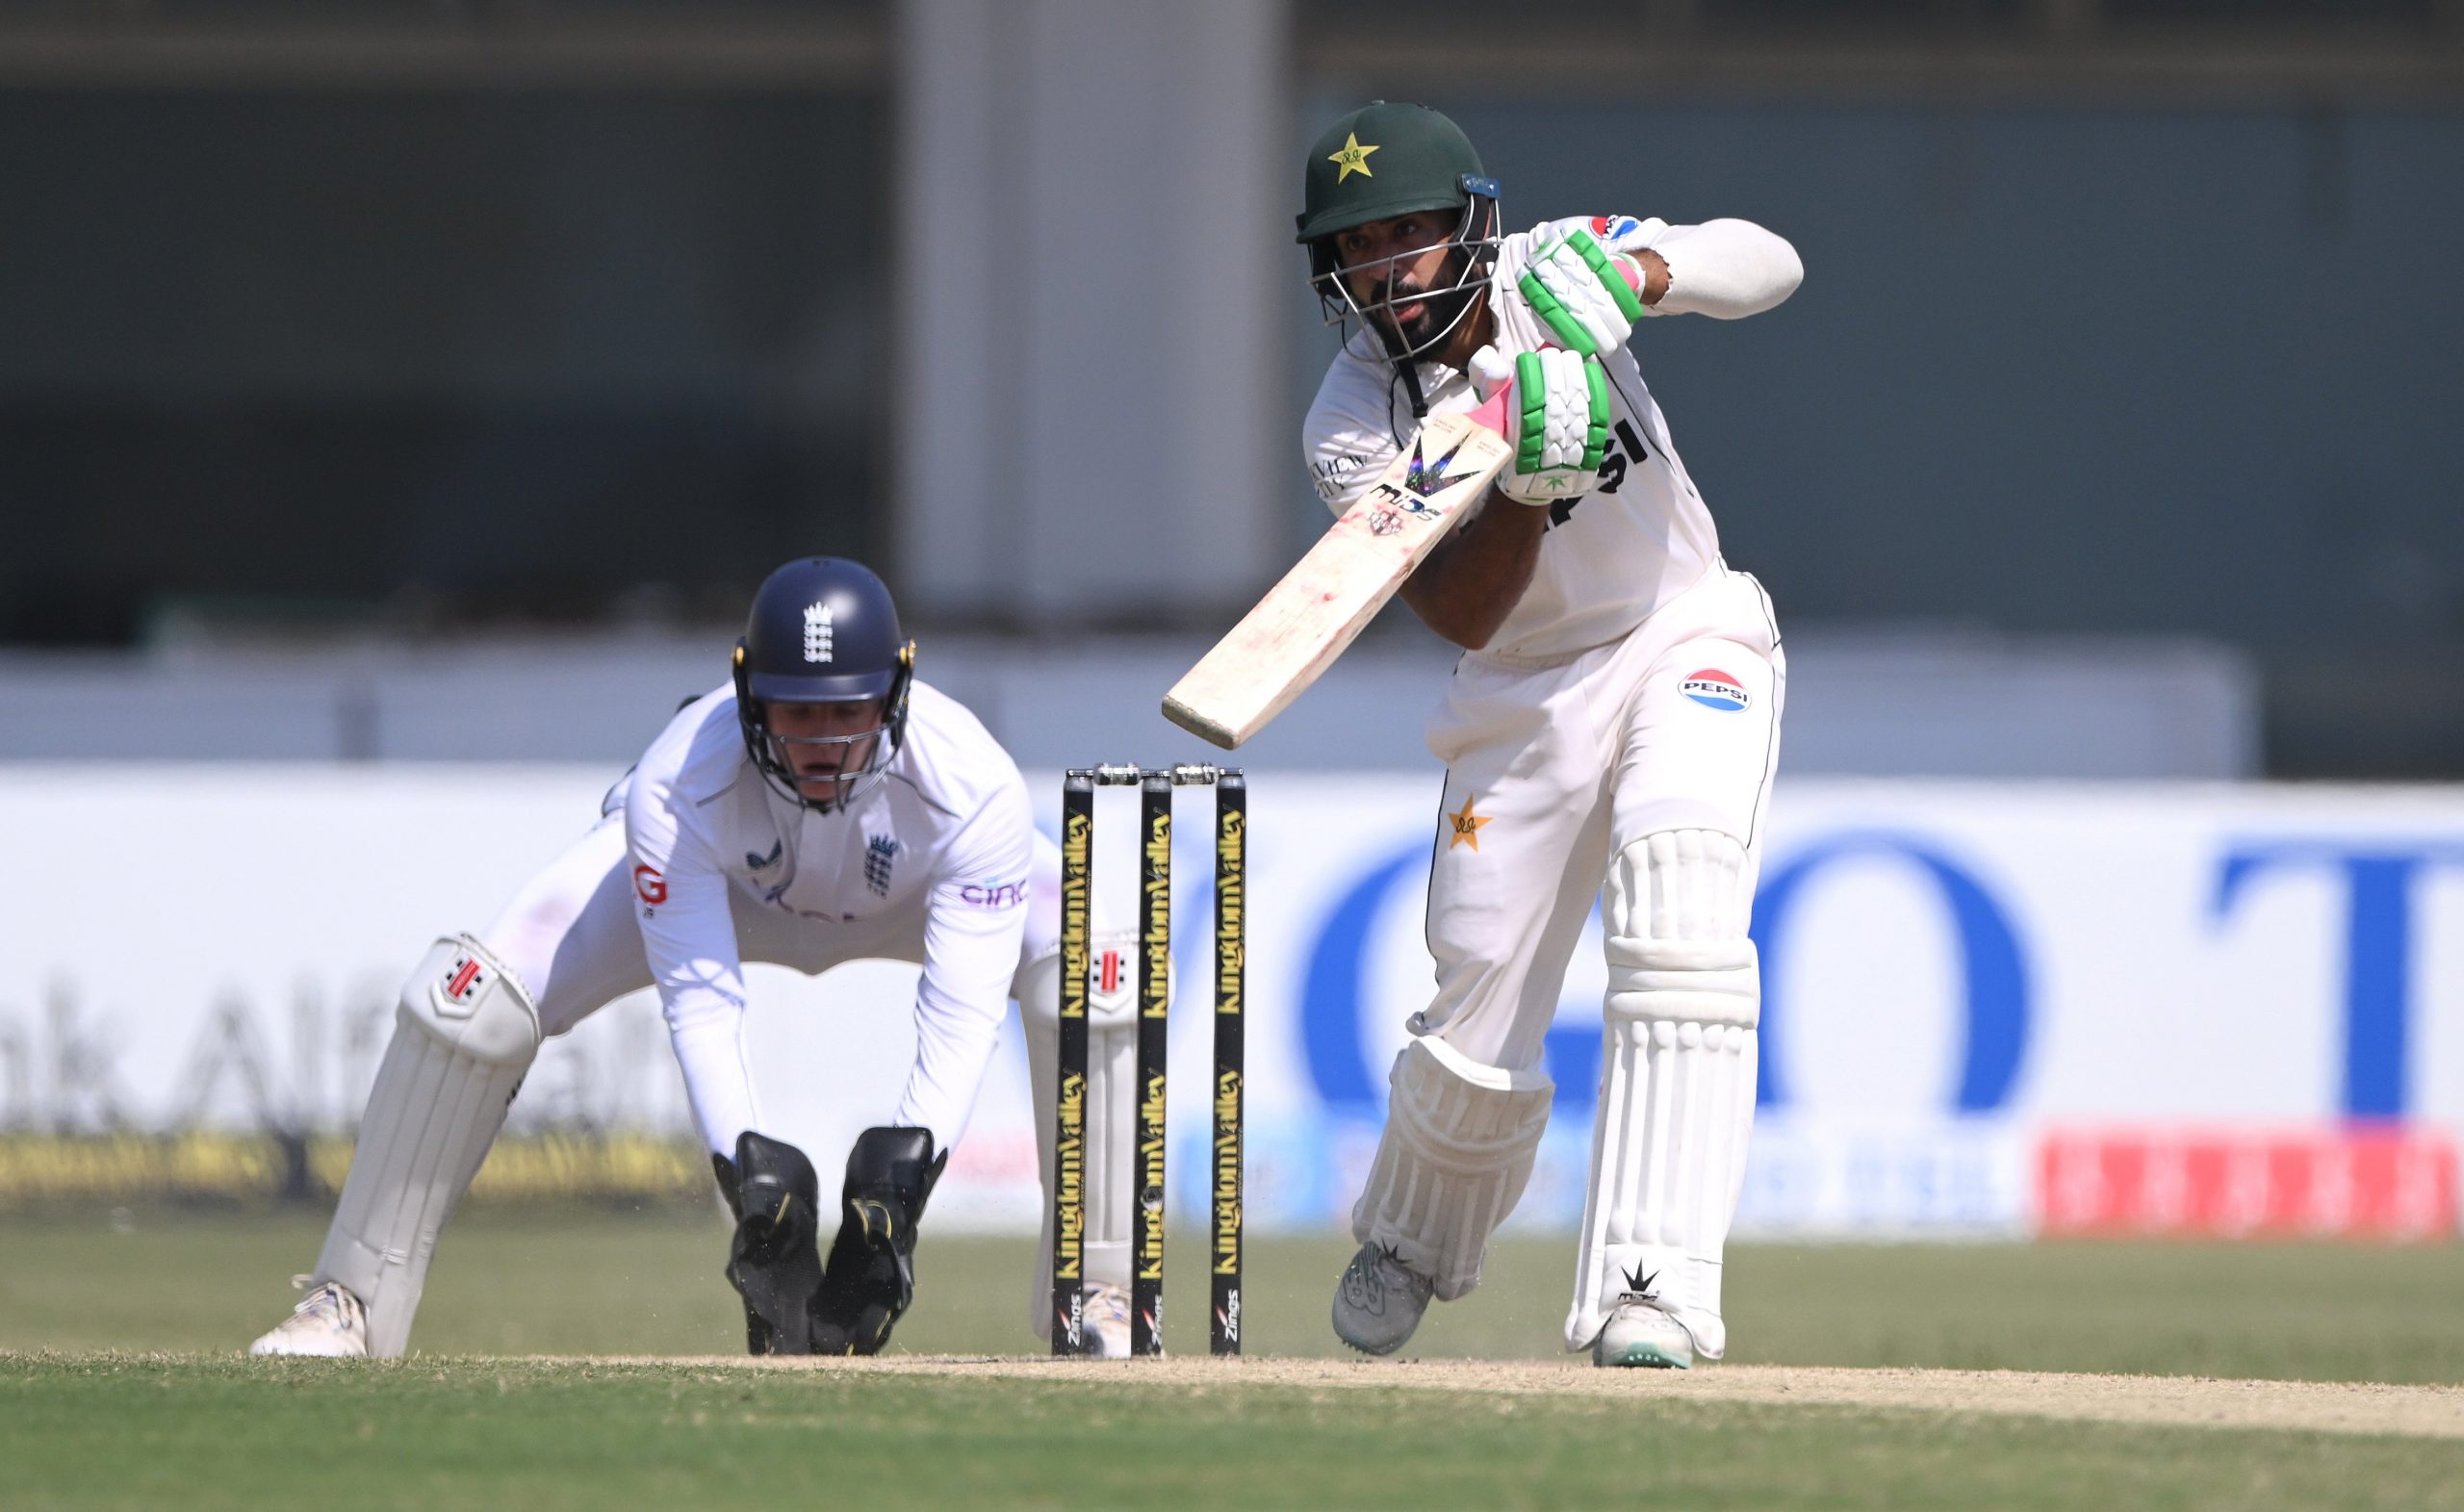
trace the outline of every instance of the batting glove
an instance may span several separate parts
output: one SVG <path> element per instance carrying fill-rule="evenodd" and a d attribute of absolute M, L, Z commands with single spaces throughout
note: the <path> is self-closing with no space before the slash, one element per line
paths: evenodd
<path fill-rule="evenodd" d="M 1639 269 L 1621 254 L 1609 252 L 1588 229 L 1577 229 L 1544 243 L 1518 280 L 1519 293 L 1535 317 L 1568 351 L 1591 357 L 1623 346 L 1645 311 L 1641 298 L 1617 267 L 1622 258 L 1640 280 Z"/>
<path fill-rule="evenodd" d="M 1506 439 L 1516 448 L 1514 456 L 1494 485 L 1507 497 L 1527 504 L 1544 505 L 1579 498 L 1593 486 L 1605 452 L 1610 424 L 1609 389 L 1598 358 L 1553 347 L 1521 354 L 1509 362 L 1488 346 L 1473 358 L 1474 373 L 1491 394 L 1502 383 L 1509 386 Z"/>

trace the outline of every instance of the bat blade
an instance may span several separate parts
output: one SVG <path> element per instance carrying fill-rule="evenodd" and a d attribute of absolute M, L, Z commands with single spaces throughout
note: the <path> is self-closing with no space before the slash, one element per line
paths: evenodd
<path fill-rule="evenodd" d="M 1410 445 L 1289 574 L 1167 694 L 1162 710 L 1168 719 L 1223 749 L 1235 749 L 1282 711 L 1330 665 L 1474 502 L 1511 457 L 1504 408 L 1509 390 L 1502 387 L 1474 412 L 1428 418 Z M 1611 267 L 1637 295 L 1645 291 L 1644 269 L 1633 257 L 1615 253 Z"/>
<path fill-rule="evenodd" d="M 1280 713 L 1332 663 L 1470 507 L 1510 458 L 1502 393 L 1476 412 L 1433 416 L 1363 495 L 1291 571 L 1166 695 L 1162 712 L 1174 723 L 1225 750 L 1236 749 Z"/>

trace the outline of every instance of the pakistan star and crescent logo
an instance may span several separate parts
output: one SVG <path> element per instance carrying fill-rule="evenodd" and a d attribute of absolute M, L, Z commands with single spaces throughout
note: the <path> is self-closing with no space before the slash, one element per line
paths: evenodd
<path fill-rule="evenodd" d="M 1460 810 L 1448 815 L 1452 831 L 1449 845 L 1450 850 L 1457 845 L 1468 844 L 1476 852 L 1479 848 L 1478 829 L 1493 821 L 1493 816 L 1478 816 L 1474 810 L 1476 795 L 1467 795 L 1465 803 Z"/>
<path fill-rule="evenodd" d="M 1356 134 L 1348 133 L 1347 141 L 1342 149 L 1326 160 L 1339 166 L 1338 184 L 1344 182 L 1355 171 L 1366 177 L 1374 176 L 1367 162 L 1368 155 L 1382 149 L 1375 144 L 1366 145 L 1357 142 Z"/>

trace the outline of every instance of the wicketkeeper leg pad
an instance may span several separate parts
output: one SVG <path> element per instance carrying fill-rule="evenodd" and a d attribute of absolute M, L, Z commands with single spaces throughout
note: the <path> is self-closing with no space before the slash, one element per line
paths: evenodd
<path fill-rule="evenodd" d="M 1476 1062 L 1435 1036 L 1422 1036 L 1404 1046 L 1391 1069 L 1389 1116 L 1363 1193 L 1353 1211 L 1354 1239 L 1390 1247 L 1401 1264 L 1432 1279 L 1435 1297 L 1453 1300 L 1476 1287 L 1488 1238 L 1512 1211 L 1527 1183 L 1550 1109 L 1553 1085 L 1540 1069 L 1511 1070 Z"/>
<path fill-rule="evenodd" d="M 409 979 L 398 1002 L 396 1028 L 372 1088 L 348 1173 L 314 1277 L 347 1287 L 367 1308 L 369 1354 L 387 1359 L 403 1353 L 436 1242 L 503 1123 L 507 1109 L 542 1040 L 537 1012 L 527 989 L 474 937 L 462 935 L 437 941 Z"/>
<path fill-rule="evenodd" d="M 1135 1064 L 1137 1029 L 1136 932 L 1100 930 L 1091 932 L 1088 1007 L 1089 1084 L 1086 1100 L 1084 1276 L 1087 1282 L 1130 1285 L 1133 1205 L 1130 1188 L 1135 1163 Z M 1015 987 L 1029 1060 L 1042 1188 L 1041 1229 L 1028 1308 L 1028 1327 L 1039 1338 L 1047 1338 L 1051 1327 L 1052 1203 L 1055 1159 L 1060 956 L 1057 948 L 1021 968 Z"/>
<path fill-rule="evenodd" d="M 1756 949 L 1749 935 L 1753 873 L 1747 851 L 1732 836 L 1709 829 L 1658 832 L 1632 842 L 1612 860 L 1602 899 L 1608 977 L 1601 1082 L 1574 1299 L 1565 1331 L 1567 1348 L 1587 1347 L 1625 1294 L 1649 1294 L 1692 1335 L 1698 1354 L 1716 1360 L 1725 1350 L 1719 1288 L 1724 1243 L 1739 1194 L 1754 1111 L 1759 988 Z"/>

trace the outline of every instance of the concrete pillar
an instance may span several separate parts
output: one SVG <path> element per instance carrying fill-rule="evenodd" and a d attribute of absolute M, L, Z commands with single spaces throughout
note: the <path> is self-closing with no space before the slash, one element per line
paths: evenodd
<path fill-rule="evenodd" d="M 1286 162 L 1285 0 L 1214 0 L 1185 7 L 1142 0 L 900 0 L 896 48 L 899 141 L 894 166 L 896 295 L 891 335 L 898 400 L 891 479 L 896 578 L 915 614 L 947 620 L 1037 627 L 1223 615 L 1242 607 L 1283 568 L 1276 509 L 1296 462 L 1294 437 L 1278 433 L 1281 343 L 1302 277 L 1289 236 L 1298 171 Z"/>

